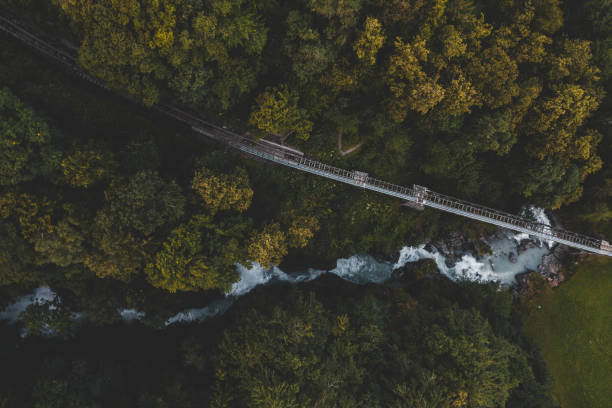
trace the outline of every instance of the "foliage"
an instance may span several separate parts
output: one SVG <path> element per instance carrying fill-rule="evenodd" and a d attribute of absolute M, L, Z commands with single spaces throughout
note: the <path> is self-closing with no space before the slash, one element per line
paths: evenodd
<path fill-rule="evenodd" d="M 82 40 L 79 52 L 79 59 L 82 65 L 96 76 L 142 99 L 145 104 L 150 105 L 158 101 L 164 88 L 170 87 L 181 92 L 183 100 L 199 104 L 205 103 L 226 108 L 235 102 L 236 97 L 248 91 L 254 82 L 253 74 L 250 67 L 257 64 L 266 41 L 266 29 L 259 18 L 253 14 L 253 7 L 240 0 L 222 2 L 208 1 L 202 3 L 162 1 L 142 3 L 135 0 L 74 2 L 66 0 L 54 0 L 59 6 L 82 31 Z"/>
<path fill-rule="evenodd" d="M 308 114 L 306 110 L 297 107 L 298 98 L 295 93 L 291 93 L 285 85 L 277 89 L 268 89 L 256 99 L 257 105 L 250 117 L 250 124 L 265 132 L 280 136 L 284 139 L 290 134 L 294 133 L 296 137 L 303 140 L 307 140 L 310 134 L 312 127 L 312 122 L 308 120 Z"/>
<path fill-rule="evenodd" d="M 356 55 L 359 60 L 363 60 L 366 64 L 371 65 L 376 64 L 376 55 L 385 42 L 385 36 L 383 32 L 381 23 L 375 18 L 368 16 L 364 23 L 364 29 L 353 46 Z"/>
<path fill-rule="evenodd" d="M 310 216 L 295 216 L 294 214 L 290 221 L 290 224 L 287 231 L 287 242 L 289 247 L 297 248 L 301 248 L 305 247 L 319 229 L 320 227 L 317 218 Z"/>
<path fill-rule="evenodd" d="M 402 122 L 410 109 L 425 115 L 444 98 L 445 91 L 437 82 L 435 78 L 430 77 L 422 68 L 422 64 L 427 62 L 429 51 L 425 47 L 425 40 L 417 40 L 414 44 L 406 43 L 399 37 L 394 44 L 396 52 L 391 58 L 387 78 L 391 94 L 394 98 L 389 108 L 391 117 L 398 122 Z"/>
<path fill-rule="evenodd" d="M 61 267 L 66 267 L 70 265 L 83 262 L 87 253 L 85 246 L 85 235 L 79 230 L 79 226 L 72 219 L 66 219 L 59 222 L 50 233 L 38 235 L 34 238 L 34 250 L 38 253 L 39 263 L 52 263 Z"/>
<path fill-rule="evenodd" d="M 577 167 L 581 178 L 576 185 L 555 187 L 555 197 L 537 203 L 554 208 L 576 202 L 588 177 L 604 166 L 590 119 L 604 98 L 598 77 L 608 78 L 608 0 L 589 0 L 588 11 L 566 12 L 560 0 L 505 1 L 501 2 L 464 0 L 410 1 L 382 0 L 368 1 L 305 1 L 299 5 L 284 1 L 226 1 L 137 3 L 133 0 L 78 2 L 55 0 L 81 36 L 80 61 L 91 72 L 152 105 L 163 95 L 182 101 L 197 111 L 230 116 L 265 134 L 285 139 L 292 134 L 300 148 L 333 159 L 339 132 L 360 147 L 352 156 L 364 168 L 382 178 L 396 177 L 408 182 L 425 176 L 429 184 L 442 186 L 451 194 L 465 196 L 490 196 L 498 205 L 532 198 L 534 186 L 550 184 L 535 168 L 556 166 L 555 175 L 572 174 Z M 582 16 L 593 23 L 593 30 L 584 34 L 564 21 Z M 488 189 L 511 182 L 516 187 L 492 196 Z M 418 149 L 425 144 L 428 154 L 412 154 L 410 147 Z M 525 167 L 519 158 L 529 155 L 534 163 Z M 78 165 L 79 155 L 66 157 Z M 101 167 L 92 167 L 89 172 L 101 171 Z"/>
<path fill-rule="evenodd" d="M 33 196 L 26 193 L 17 193 L 9 191 L 0 196 L 0 218 L 5 219 L 13 219 L 20 227 L 22 236 L 27 240 L 34 240 L 38 235 L 43 236 L 54 231 L 54 227 L 51 221 L 51 217 L 53 210 L 53 203 L 45 198 Z"/>
<path fill-rule="evenodd" d="M 107 217 L 118 224 L 136 231 L 146 237 L 151 235 L 156 229 L 167 223 L 173 222 L 181 217 L 183 213 L 184 203 L 180 188 L 175 182 L 166 182 L 156 172 L 146 171 L 141 171 L 125 182 L 111 187 L 106 194 L 107 205 L 101 213 L 101 218 Z"/>
<path fill-rule="evenodd" d="M 235 270 L 235 263 L 246 261 L 241 239 L 246 228 L 243 220 L 239 218 L 225 221 L 215 225 L 210 216 L 202 215 L 196 215 L 186 224 L 180 226 L 172 231 L 167 239 L 162 245 L 162 249 L 156 254 L 154 263 L 148 264 L 145 270 L 150 283 L 154 286 L 173 292 L 216 289 L 227 292 L 231 289 L 231 285 L 237 280 L 237 274 Z"/>
<path fill-rule="evenodd" d="M 39 117 L 7 88 L 0 88 L 0 185 L 12 185 L 31 180 L 37 176 L 51 173 L 58 166 L 58 157 L 52 146 L 51 139 L 51 131 L 48 124 Z"/>
<path fill-rule="evenodd" d="M 86 265 L 100 277 L 111 277 L 123 280 L 129 280 L 131 276 L 141 271 L 143 261 L 147 256 L 146 247 L 155 231 L 166 225 L 176 222 L 183 214 L 185 200 L 178 185 L 174 182 L 166 182 L 154 171 L 141 171 L 124 182 L 113 185 L 106 193 L 105 205 L 96 215 L 94 229 L 92 233 L 96 251 L 85 260 Z"/>
<path fill-rule="evenodd" d="M 287 252 L 286 234 L 280 228 L 279 224 L 275 223 L 266 226 L 250 238 L 247 249 L 250 260 L 258 263 L 265 268 L 269 268 L 273 264 L 278 265 Z"/>
<path fill-rule="evenodd" d="M 105 179 L 109 178 L 115 164 L 111 153 L 103 148 L 99 147 L 92 143 L 82 146 L 74 146 L 72 151 L 61 160 L 60 164 L 63 180 L 68 184 L 74 187 L 88 188 L 92 185 Z"/>
<path fill-rule="evenodd" d="M 0 224 L 0 286 L 4 286 L 18 283 L 35 281 L 37 277 L 32 267 L 34 256 L 32 249 L 24 239 L 18 232 L 16 226 L 2 221 Z"/>
<path fill-rule="evenodd" d="M 211 406 L 353 406 L 357 405 L 410 407 L 427 405 L 488 407 L 503 406 L 513 388 L 529 377 L 531 372 L 523 352 L 504 339 L 496 336 L 486 321 L 475 310 L 437 308 L 433 310 L 414 308 L 415 301 L 401 291 L 387 293 L 384 301 L 381 294 L 345 299 L 343 303 L 325 306 L 314 293 L 291 290 L 278 305 L 266 305 L 235 318 L 234 325 L 225 331 L 214 359 L 215 380 Z"/>
<path fill-rule="evenodd" d="M 584 9 L 586 13 L 587 20 L 590 24 L 589 31 L 591 31 L 591 39 L 593 40 L 594 56 L 598 66 L 602 71 L 602 77 L 609 79 L 612 74 L 612 3 L 608 0 L 590 0 L 584 3 Z"/>
<path fill-rule="evenodd" d="M 71 311 L 62 304 L 58 297 L 52 301 L 36 302 L 29 305 L 20 317 L 28 334 L 40 336 L 42 335 L 55 334 L 64 338 L 69 338 L 75 335 L 76 329 L 76 323 L 72 315 Z"/>
<path fill-rule="evenodd" d="M 61 14 L 36 19 L 79 40 L 79 61 L 90 73 L 150 105 L 160 100 L 184 103 L 190 109 L 241 129 L 250 126 L 262 135 L 275 134 L 308 154 L 342 167 L 362 169 L 379 178 L 406 185 L 416 183 L 511 210 L 526 200 L 553 209 L 572 203 L 563 218 L 588 233 L 607 234 L 611 230 L 609 102 L 601 88 L 609 85 L 609 0 L 590 0 L 581 12 L 558 1 L 386 0 L 220 1 L 53 0 Z M 265 267 L 285 261 L 292 266 L 329 268 L 337 258 L 363 251 L 388 260 L 402 245 L 415 244 L 468 224 L 432 211 L 414 212 L 389 199 L 292 171 L 247 160 L 203 143 L 178 125 L 130 108 L 129 103 L 83 86 L 35 55 L 23 51 L 7 37 L 0 40 L 0 81 L 13 89 L 0 92 L 3 146 L 0 173 L 0 285 L 12 298 L 36 284 L 49 284 L 62 295 L 62 304 L 37 305 L 28 312 L 28 327 L 37 332 L 52 324 L 69 332 L 70 310 L 81 311 L 95 325 L 113 325 L 124 307 L 146 311 L 145 324 L 161 326 L 172 314 L 223 295 L 237 278 L 234 262 L 257 262 Z M 99 336 L 97 347 L 77 347 L 87 342 L 55 343 L 71 361 L 37 370 L 46 353 L 1 354 L 8 368 L 36 366 L 5 384 L 16 392 L 0 394 L 12 406 L 207 406 L 227 402 L 229 406 L 314 405 L 413 406 L 549 406 L 546 376 L 533 347 L 522 335 L 510 302 L 494 288 L 456 287 L 437 279 L 417 279 L 432 272 L 426 264 L 402 284 L 409 288 L 344 288 L 336 281 L 314 282 L 317 291 L 265 290 L 239 302 L 229 316 L 192 333 L 193 341 L 185 346 L 184 367 L 171 337 L 184 333 L 134 335 L 135 346 L 120 328 L 120 341 L 103 358 L 106 336 Z M 361 146 L 349 155 L 341 155 L 338 135 L 343 135 L 345 146 Z M 138 354 L 150 345 L 154 353 Z M 22 10 L 36 8 L 36 0 Z"/>
<path fill-rule="evenodd" d="M 223 211 L 232 210 L 240 212 L 246 211 L 250 205 L 253 194 L 253 190 L 250 188 L 248 175 L 243 168 L 238 167 L 228 174 L 215 172 L 205 167 L 196 171 L 192 183 L 192 188 L 201 196 L 210 212 L 214 214 L 219 211 Z"/>

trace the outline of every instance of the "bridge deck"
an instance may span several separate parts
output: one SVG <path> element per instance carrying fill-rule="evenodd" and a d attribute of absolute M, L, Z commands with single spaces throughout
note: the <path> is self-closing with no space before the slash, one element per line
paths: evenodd
<path fill-rule="evenodd" d="M 370 177 L 363 172 L 339 168 L 305 157 L 299 152 L 293 152 L 289 149 L 279 149 L 272 144 L 254 141 L 236 133 L 203 120 L 174 106 L 159 103 L 155 109 L 188 125 L 197 132 L 253 156 L 337 181 L 391 196 L 422 206 L 426 206 L 531 235 L 544 240 L 548 240 L 601 255 L 612 256 L 612 247 L 608 242 L 561 229 L 551 227 L 520 216 L 507 213 L 434 192 L 422 186 L 405 187 Z M 0 29 L 55 60 L 80 77 L 106 89 L 110 88 L 98 79 L 91 76 L 79 68 L 75 57 L 67 50 L 61 49 L 45 41 L 15 20 L 0 16 Z"/>

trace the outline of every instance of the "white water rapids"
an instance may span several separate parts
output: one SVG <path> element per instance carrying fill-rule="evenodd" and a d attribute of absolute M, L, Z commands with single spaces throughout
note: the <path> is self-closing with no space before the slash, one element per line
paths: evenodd
<path fill-rule="evenodd" d="M 202 308 L 187 309 L 171 317 L 165 322 L 166 326 L 181 322 L 203 321 L 211 317 L 224 313 L 234 302 L 239 297 L 249 292 L 257 286 L 281 281 L 295 283 L 310 281 L 325 273 L 332 273 L 347 281 L 358 284 L 373 283 L 382 283 L 391 277 L 393 271 L 409 263 L 425 259 L 433 259 L 442 274 L 453 280 L 495 281 L 503 285 L 511 285 L 517 274 L 530 270 L 536 270 L 544 255 L 548 254 L 554 242 L 543 243 L 525 234 L 519 234 L 505 231 L 498 238 L 489 243 L 493 253 L 477 260 L 472 254 L 465 254 L 451 266 L 445 257 L 434 248 L 423 245 L 402 247 L 396 262 L 381 262 L 369 255 L 359 255 L 338 259 L 335 268 L 329 271 L 310 268 L 304 271 L 288 274 L 275 266 L 265 269 L 255 262 L 250 269 L 240 264 L 236 265 L 240 278 L 222 300 L 215 301 Z M 55 295 L 48 286 L 43 286 L 30 295 L 23 297 L 0 313 L 0 319 L 16 322 L 21 314 L 30 303 L 54 300 Z M 143 319 L 146 313 L 133 309 L 124 309 L 119 311 L 124 321 L 131 322 Z M 550 225 L 550 221 L 541 209 L 528 207 L 525 211 L 539 222 Z M 529 239 L 536 243 L 519 254 L 518 247 L 520 242 Z"/>

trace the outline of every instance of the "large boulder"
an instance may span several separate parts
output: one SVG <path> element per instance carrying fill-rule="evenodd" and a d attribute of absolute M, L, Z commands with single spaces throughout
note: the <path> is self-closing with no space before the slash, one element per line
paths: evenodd
<path fill-rule="evenodd" d="M 554 251 L 549 254 L 543 256 L 542 263 L 538 266 L 538 270 L 541 275 L 545 279 L 549 286 L 555 287 L 565 280 L 565 277 L 561 269 L 561 261 L 556 252 Z"/>
<path fill-rule="evenodd" d="M 520 242 L 517 247 L 517 251 L 518 255 L 520 255 L 530 249 L 536 248 L 538 245 L 534 242 L 528 239 L 525 239 Z"/>

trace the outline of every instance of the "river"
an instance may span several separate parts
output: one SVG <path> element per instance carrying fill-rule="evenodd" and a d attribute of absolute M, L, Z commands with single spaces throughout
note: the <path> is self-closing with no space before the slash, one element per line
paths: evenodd
<path fill-rule="evenodd" d="M 169 318 L 166 322 L 166 326 L 182 322 L 202 321 L 225 312 L 239 297 L 244 295 L 257 286 L 282 282 L 297 283 L 310 281 L 326 273 L 334 274 L 347 281 L 358 284 L 373 283 L 382 283 L 391 277 L 393 271 L 409 263 L 431 258 L 436 264 L 440 272 L 452 280 L 462 279 L 486 282 L 496 281 L 503 287 L 513 283 L 517 274 L 531 270 L 536 270 L 544 255 L 549 254 L 554 243 L 550 242 L 541 242 L 524 234 L 517 234 L 510 231 L 502 231 L 488 243 L 493 253 L 477 259 L 473 254 L 467 253 L 454 262 L 430 245 L 406 246 L 401 249 L 395 261 L 382 261 L 366 254 L 357 254 L 347 258 L 338 259 L 334 269 L 326 270 L 309 268 L 288 275 L 276 266 L 266 269 L 255 263 L 249 268 L 239 264 L 235 265 L 240 278 L 225 297 L 201 308 L 186 309 Z M 36 289 L 32 294 L 24 296 L 0 312 L 0 318 L 13 323 L 17 322 L 21 313 L 33 302 L 51 301 L 57 296 L 47 285 Z M 119 311 L 124 321 L 131 322 L 142 319 L 145 313 L 134 309 L 124 309 Z M 530 207 L 526 210 L 538 221 L 550 225 L 550 221 L 541 209 Z M 530 240 L 534 243 L 523 251 L 519 251 L 519 244 L 526 240 Z"/>

